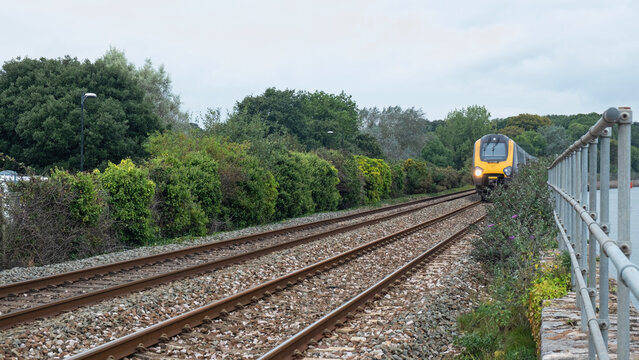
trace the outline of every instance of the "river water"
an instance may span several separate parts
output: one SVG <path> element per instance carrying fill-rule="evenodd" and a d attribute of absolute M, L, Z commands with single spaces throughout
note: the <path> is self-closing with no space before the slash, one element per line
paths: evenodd
<path fill-rule="evenodd" d="M 630 202 L 630 226 L 631 228 L 630 233 L 632 250 L 630 260 L 635 264 L 639 264 L 639 187 L 633 187 L 630 192 L 631 199 Z M 610 231 L 609 237 L 615 241 L 617 238 L 617 204 L 618 194 L 617 189 L 610 189 L 610 209 L 609 213 Z M 615 278 L 617 277 L 617 271 L 611 261 L 610 263 L 610 277 Z M 634 306 L 639 308 L 639 301 L 631 295 Z M 599 193 L 598 191 L 597 200 L 599 203 Z M 600 205 L 596 208 L 600 209 Z"/>

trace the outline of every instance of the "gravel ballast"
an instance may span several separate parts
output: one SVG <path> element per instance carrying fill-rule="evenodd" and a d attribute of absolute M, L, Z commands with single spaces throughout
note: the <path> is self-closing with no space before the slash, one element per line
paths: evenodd
<path fill-rule="evenodd" d="M 346 249 L 397 231 L 469 203 L 470 199 L 466 198 L 437 205 L 406 216 L 313 243 L 271 254 L 264 257 L 200 276 L 186 279 L 76 310 L 69 313 L 6 330 L 0 332 L 0 338 L 5 347 L 0 353 L 6 357 L 59 358 L 108 341 L 232 294 L 312 263 Z M 262 227 L 259 231 L 267 230 Z M 239 236 L 234 234 L 227 237 Z"/>

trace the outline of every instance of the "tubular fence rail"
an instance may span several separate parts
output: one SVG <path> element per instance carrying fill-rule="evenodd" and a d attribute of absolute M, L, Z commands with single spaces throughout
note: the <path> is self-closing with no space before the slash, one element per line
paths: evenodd
<path fill-rule="evenodd" d="M 629 331 L 630 291 L 639 298 L 639 267 L 628 260 L 631 252 L 630 231 L 630 171 L 632 110 L 628 107 L 608 108 L 590 130 L 555 159 L 548 169 L 548 184 L 555 197 L 555 220 L 559 229 L 558 240 L 560 249 L 569 250 L 572 266 L 572 285 L 577 294 L 577 304 L 581 311 L 581 328 L 589 335 L 589 359 L 609 359 L 608 346 L 608 330 L 610 326 L 608 301 L 609 297 L 609 260 L 613 263 L 617 271 L 617 360 L 629 360 L 630 336 Z M 614 240 L 608 236 L 611 225 L 609 221 L 610 147 L 611 127 L 616 125 L 618 129 L 617 172 L 618 181 L 617 224 L 618 239 Z M 600 249 L 599 274 L 599 308 L 598 319 L 596 310 L 597 280 L 596 258 L 598 244 Z M 600 187 L 599 212 L 597 205 L 597 170 L 599 164 Z"/>

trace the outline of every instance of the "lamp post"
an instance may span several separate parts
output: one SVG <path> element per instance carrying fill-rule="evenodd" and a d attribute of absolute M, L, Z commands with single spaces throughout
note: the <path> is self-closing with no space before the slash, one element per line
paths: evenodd
<path fill-rule="evenodd" d="M 80 167 L 80 171 L 83 171 L 84 159 L 84 103 L 86 98 L 95 98 L 98 96 L 94 93 L 84 93 L 81 98 L 81 152 Z"/>

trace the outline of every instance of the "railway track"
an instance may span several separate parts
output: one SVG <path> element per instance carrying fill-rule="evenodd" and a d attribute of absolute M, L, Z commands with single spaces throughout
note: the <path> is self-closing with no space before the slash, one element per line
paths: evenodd
<path fill-rule="evenodd" d="M 456 238 L 468 229 L 468 217 L 475 222 L 480 220 L 475 207 L 480 203 L 476 202 L 439 217 L 375 240 L 235 294 L 128 335 L 72 357 L 72 359 L 93 359 L 120 358 L 134 354 L 135 358 L 147 359 L 198 356 L 209 358 L 218 356 L 235 357 L 244 356 L 257 357 L 313 322 L 321 320 L 327 311 L 355 296 L 358 300 L 348 301 L 347 313 L 361 305 L 378 290 L 366 290 L 363 297 L 356 295 L 375 284 L 380 284 L 376 289 L 381 289 L 401 277 L 434 253 L 441 252 Z M 330 319 L 324 328 L 312 330 L 312 335 L 303 335 L 307 345 L 309 339 L 315 339 L 328 328 L 335 325 L 337 320 Z M 428 235 L 434 231 L 425 232 L 438 223 L 440 231 L 438 236 Z M 397 270 L 397 265 L 408 263 L 403 270 Z M 450 231 L 444 229 L 454 229 L 455 235 L 447 237 Z M 296 343 L 292 351 L 305 347 Z M 277 358 L 290 355 L 273 355 Z"/>
<path fill-rule="evenodd" d="M 427 207 L 473 195 L 474 190 L 432 198 L 422 199 L 335 218 L 227 240 L 187 248 L 180 250 L 112 264 L 7 285 L 0 287 L 0 329 L 58 313 L 160 284 L 216 269 L 332 235 L 348 231 L 418 211 Z M 329 227 L 328 230 L 317 231 L 322 227 Z M 382 213 L 388 214 L 375 216 Z"/>

